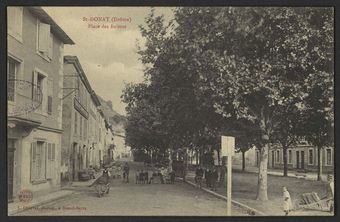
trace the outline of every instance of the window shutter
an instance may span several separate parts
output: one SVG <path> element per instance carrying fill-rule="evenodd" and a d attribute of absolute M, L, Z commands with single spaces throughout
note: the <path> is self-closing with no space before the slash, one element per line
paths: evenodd
<path fill-rule="evenodd" d="M 48 102 L 47 107 L 48 105 L 47 109 L 47 113 L 51 115 L 52 113 L 52 96 L 48 96 Z"/>
<path fill-rule="evenodd" d="M 52 114 L 53 102 L 53 80 L 52 78 L 48 78 L 47 83 L 47 112 L 48 114 Z"/>
<path fill-rule="evenodd" d="M 38 48 L 40 52 L 47 53 L 49 48 L 50 30 L 50 26 L 51 25 L 40 22 L 39 23 L 38 43 Z"/>
<path fill-rule="evenodd" d="M 31 182 L 36 180 L 36 142 L 32 142 L 31 145 L 31 150 L 30 167 L 30 178 Z"/>
<path fill-rule="evenodd" d="M 52 146 L 51 155 L 51 175 L 54 175 L 55 159 L 55 145 L 53 142 L 52 144 L 51 148 Z"/>
<path fill-rule="evenodd" d="M 9 31 L 12 31 L 12 33 L 15 29 L 15 20 L 17 19 L 16 17 L 15 8 L 13 7 L 8 7 L 7 10 L 7 15 L 8 27 Z"/>
<path fill-rule="evenodd" d="M 51 176 L 50 171 L 50 167 L 51 163 L 50 165 L 51 155 L 51 143 L 48 143 L 47 146 L 47 153 L 46 164 L 47 162 L 46 169 L 46 177 L 48 180 Z"/>
<path fill-rule="evenodd" d="M 48 55 L 48 56 L 51 60 L 53 56 L 53 36 L 50 32 L 49 38 L 49 42 Z"/>
<path fill-rule="evenodd" d="M 15 12 L 14 27 L 14 31 L 16 35 L 21 36 L 22 22 L 23 12 L 23 8 L 21 7 L 15 7 Z"/>

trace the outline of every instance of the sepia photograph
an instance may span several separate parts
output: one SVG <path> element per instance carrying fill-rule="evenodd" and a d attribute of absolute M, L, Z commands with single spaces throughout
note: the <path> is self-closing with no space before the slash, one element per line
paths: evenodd
<path fill-rule="evenodd" d="M 221 216 L 232 217 L 283 216 L 335 216 L 334 185 L 335 158 L 334 127 L 334 64 L 335 58 L 334 33 L 335 11 L 333 7 L 295 7 L 223 6 L 213 7 L 191 6 L 18 6 L 7 6 L 7 59 L 7 92 L 7 216 Z"/>

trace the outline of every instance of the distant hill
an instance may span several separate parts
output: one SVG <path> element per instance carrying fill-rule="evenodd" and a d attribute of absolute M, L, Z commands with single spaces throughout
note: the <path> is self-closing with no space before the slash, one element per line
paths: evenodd
<path fill-rule="evenodd" d="M 99 99 L 101 104 L 102 110 L 105 116 L 109 121 L 110 124 L 112 125 L 115 132 L 120 133 L 124 132 L 127 121 L 126 117 L 120 114 L 114 110 L 112 106 L 112 102 L 109 100 L 105 101 L 104 99 L 97 95 Z"/>

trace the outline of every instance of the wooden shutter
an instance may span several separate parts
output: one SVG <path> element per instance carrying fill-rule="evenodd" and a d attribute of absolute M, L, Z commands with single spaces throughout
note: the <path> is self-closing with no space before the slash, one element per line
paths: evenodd
<path fill-rule="evenodd" d="M 38 48 L 40 52 L 47 53 L 49 48 L 50 30 L 50 26 L 51 25 L 40 22 L 39 23 L 38 43 Z"/>
<path fill-rule="evenodd" d="M 48 53 L 48 58 L 52 59 L 53 55 L 53 36 L 50 32 L 49 34 L 49 42 L 48 40 L 49 44 Z"/>
<path fill-rule="evenodd" d="M 52 176 L 55 175 L 55 170 L 54 172 L 55 166 L 55 154 L 56 156 L 55 151 L 55 143 L 52 143 L 51 148 L 51 174 Z"/>
<path fill-rule="evenodd" d="M 48 114 L 52 114 L 53 102 L 53 80 L 50 76 L 47 80 L 47 112 Z"/>
<path fill-rule="evenodd" d="M 14 32 L 15 28 L 15 22 L 16 24 L 15 20 L 17 19 L 16 16 L 15 10 L 16 11 L 15 7 L 8 7 L 7 9 L 7 13 L 8 29 L 9 31 Z"/>
<path fill-rule="evenodd" d="M 21 7 L 15 7 L 15 20 L 14 18 L 15 22 L 14 27 L 15 33 L 16 35 L 21 37 L 22 35 L 22 29 L 23 13 L 23 8 Z"/>
<path fill-rule="evenodd" d="M 47 179 L 51 178 L 50 166 L 51 164 L 50 165 L 51 155 L 51 143 L 47 143 L 47 151 L 46 166 L 46 177 Z"/>
<path fill-rule="evenodd" d="M 36 165 L 36 160 L 37 162 L 36 155 L 36 142 L 32 142 L 31 144 L 31 148 L 30 165 L 30 178 L 31 182 L 36 180 L 37 177 L 36 172 L 37 174 Z"/>

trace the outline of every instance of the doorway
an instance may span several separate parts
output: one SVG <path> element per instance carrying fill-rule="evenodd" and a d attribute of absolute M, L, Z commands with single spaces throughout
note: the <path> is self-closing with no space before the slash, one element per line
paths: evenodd
<path fill-rule="evenodd" d="M 14 176 L 14 153 L 16 148 L 15 145 L 16 140 L 12 139 L 8 139 L 8 146 L 7 161 L 8 167 L 7 165 L 8 175 L 8 202 L 13 202 L 13 194 Z"/>
<path fill-rule="evenodd" d="M 305 158 L 304 151 L 301 151 L 301 169 L 305 169 L 304 162 L 305 164 L 305 159 L 304 156 Z"/>
<path fill-rule="evenodd" d="M 296 151 L 296 168 L 299 169 L 300 167 L 300 152 L 298 151 Z"/>

